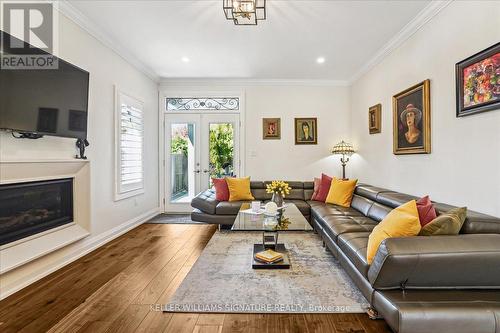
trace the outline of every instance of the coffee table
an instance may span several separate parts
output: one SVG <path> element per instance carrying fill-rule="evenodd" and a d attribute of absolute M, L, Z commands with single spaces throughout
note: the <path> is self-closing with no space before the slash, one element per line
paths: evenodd
<path fill-rule="evenodd" d="M 283 243 L 278 243 L 279 232 L 296 231 L 313 231 L 312 227 L 299 210 L 295 204 L 291 203 L 286 204 L 281 215 L 273 216 L 268 216 L 264 214 L 258 215 L 242 212 L 250 208 L 250 203 L 243 203 L 239 211 L 231 230 L 234 231 L 262 231 L 262 243 L 254 244 L 253 249 L 253 259 L 252 268 L 257 269 L 286 269 L 290 268 L 290 263 L 288 251 Z M 255 260 L 255 254 L 266 249 L 272 249 L 277 252 L 283 254 L 283 260 L 276 263 L 265 263 Z"/>

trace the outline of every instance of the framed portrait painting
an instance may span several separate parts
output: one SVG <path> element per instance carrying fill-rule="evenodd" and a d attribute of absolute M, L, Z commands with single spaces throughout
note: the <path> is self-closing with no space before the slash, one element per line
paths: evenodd
<path fill-rule="evenodd" d="M 496 109 L 500 109 L 500 42 L 456 64 L 456 93 L 457 105 L 456 116 L 460 117 Z"/>
<path fill-rule="evenodd" d="M 295 145 L 308 144 L 317 144 L 317 118 L 295 118 Z"/>
<path fill-rule="evenodd" d="M 430 80 L 425 80 L 393 96 L 393 150 L 394 154 L 408 154 L 431 153 L 431 147 L 430 105 Z"/>
<path fill-rule="evenodd" d="M 263 139 L 265 140 L 276 139 L 280 139 L 281 137 L 281 123 L 280 118 L 263 118 Z"/>
<path fill-rule="evenodd" d="M 381 104 L 377 104 L 369 108 L 369 113 L 368 111 L 369 119 L 369 133 L 371 134 L 380 133 L 381 131 Z"/>

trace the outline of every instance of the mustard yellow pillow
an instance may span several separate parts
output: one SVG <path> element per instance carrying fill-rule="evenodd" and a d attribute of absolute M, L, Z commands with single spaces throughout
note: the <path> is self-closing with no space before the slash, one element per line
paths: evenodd
<path fill-rule="evenodd" d="M 419 234 L 421 227 L 417 208 L 415 199 L 408 202 L 392 210 L 373 230 L 369 236 L 367 251 L 367 260 L 368 264 L 371 264 L 379 247 L 383 240 L 394 237 L 404 237 L 415 236 Z"/>
<path fill-rule="evenodd" d="M 350 207 L 355 188 L 358 180 L 357 179 L 351 180 L 341 180 L 333 177 L 327 197 L 325 202 L 338 205 L 345 207 Z"/>
<path fill-rule="evenodd" d="M 250 177 L 240 178 L 225 177 L 228 186 L 229 192 L 229 201 L 236 201 L 251 200 L 255 200 L 250 190 Z"/>

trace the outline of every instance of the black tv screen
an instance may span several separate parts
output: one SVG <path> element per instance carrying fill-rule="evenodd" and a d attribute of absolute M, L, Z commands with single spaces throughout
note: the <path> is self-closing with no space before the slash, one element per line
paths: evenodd
<path fill-rule="evenodd" d="M 89 85 L 89 73 L 59 58 L 58 63 L 58 69 L 0 69 L 0 129 L 23 133 L 31 133 L 85 139 L 87 132 L 88 95 Z"/>

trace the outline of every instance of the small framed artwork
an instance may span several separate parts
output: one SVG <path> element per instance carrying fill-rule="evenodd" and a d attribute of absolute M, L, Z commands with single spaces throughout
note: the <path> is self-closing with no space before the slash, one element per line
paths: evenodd
<path fill-rule="evenodd" d="M 317 118 L 294 118 L 295 128 L 295 144 L 298 145 L 305 144 L 303 145 L 310 144 L 317 144 Z"/>
<path fill-rule="evenodd" d="M 263 118 L 263 138 L 264 140 L 281 139 L 281 122 L 280 118 Z"/>
<path fill-rule="evenodd" d="M 393 96 L 393 154 L 408 154 L 431 153 L 431 136 L 430 113 L 430 80 L 425 80 Z"/>
<path fill-rule="evenodd" d="M 500 109 L 500 42 L 456 64 L 456 93 L 457 105 L 456 116 L 460 117 L 496 109 Z"/>
<path fill-rule="evenodd" d="M 369 108 L 369 133 L 371 134 L 380 133 L 381 131 L 381 104 L 377 104 Z"/>

